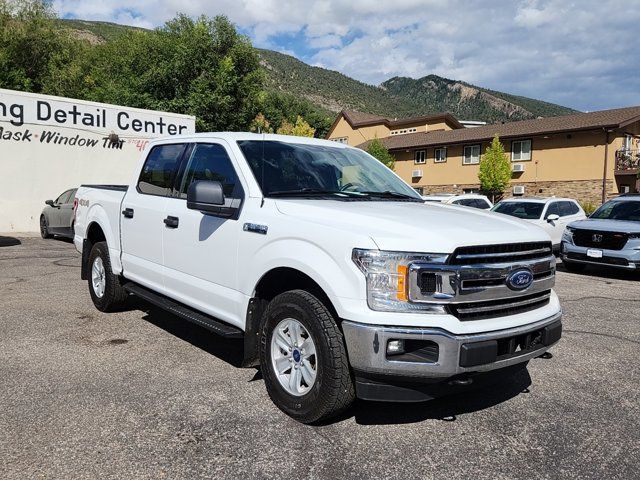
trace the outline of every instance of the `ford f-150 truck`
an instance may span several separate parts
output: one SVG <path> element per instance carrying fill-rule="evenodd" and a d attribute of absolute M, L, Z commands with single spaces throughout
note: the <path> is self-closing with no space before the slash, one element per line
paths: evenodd
<path fill-rule="evenodd" d="M 244 338 L 244 366 L 260 366 L 269 396 L 280 409 L 306 424 L 337 415 L 355 400 L 421 401 L 506 377 L 544 353 L 561 337 L 561 309 L 554 290 L 555 264 L 549 236 L 539 228 L 516 219 L 464 208 L 427 203 L 403 180 L 364 151 L 330 141 L 274 135 L 239 133 L 209 133 L 151 141 L 129 186 L 97 185 L 78 189 L 74 243 L 82 255 L 82 278 L 88 281 L 90 295 L 97 309 L 106 312 L 121 309 L 131 294 L 223 336 Z"/>

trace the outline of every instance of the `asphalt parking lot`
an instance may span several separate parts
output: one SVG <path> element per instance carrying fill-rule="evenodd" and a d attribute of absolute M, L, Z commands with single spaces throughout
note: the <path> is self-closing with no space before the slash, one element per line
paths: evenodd
<path fill-rule="evenodd" d="M 626 274 L 598 276 L 592 270 L 580 275 L 559 272 L 556 286 L 565 310 L 563 341 L 554 348 L 552 360 L 534 359 L 526 372 L 492 388 L 421 404 L 380 404 L 359 402 L 345 415 L 323 426 L 303 426 L 281 413 L 268 398 L 258 370 L 237 368 L 243 345 L 226 341 L 161 311 L 137 309 L 117 314 L 102 314 L 93 308 L 85 283 L 79 279 L 80 258 L 70 242 L 0 236 L 0 478 L 380 478 L 640 478 L 640 400 L 639 396 L 640 278 Z"/>

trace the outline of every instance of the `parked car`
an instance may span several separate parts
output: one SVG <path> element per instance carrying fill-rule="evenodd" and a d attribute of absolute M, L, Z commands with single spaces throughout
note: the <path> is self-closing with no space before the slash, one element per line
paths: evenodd
<path fill-rule="evenodd" d="M 589 264 L 632 270 L 640 270 L 640 194 L 626 194 L 606 202 L 587 219 L 571 223 L 567 227 L 562 240 L 562 260 L 568 271 L 579 271 Z"/>
<path fill-rule="evenodd" d="M 40 231 L 42 238 L 46 239 L 55 235 L 68 238 L 74 238 L 74 201 L 77 188 L 72 188 L 60 194 L 56 200 L 49 200 L 45 201 L 46 206 L 43 210 L 40 217 Z"/>
<path fill-rule="evenodd" d="M 486 196 L 478 194 L 435 194 L 421 197 L 427 202 L 434 202 L 448 204 L 458 205 L 487 210 L 488 209 L 492 208 L 493 204 Z"/>
<path fill-rule="evenodd" d="M 500 201 L 493 207 L 491 211 L 526 220 L 543 228 L 550 235 L 555 253 L 559 253 L 562 238 L 566 225 L 574 221 L 586 218 L 586 214 L 577 201 L 569 198 L 543 197 L 515 197 Z"/>
<path fill-rule="evenodd" d="M 141 156 L 137 178 L 128 186 L 82 186 L 78 191 L 75 245 L 82 254 L 81 273 L 96 309 L 107 312 L 121 307 L 130 293 L 225 337 L 244 338 L 244 366 L 260 365 L 269 396 L 282 411 L 303 422 L 314 422 L 346 410 L 356 396 L 366 400 L 423 401 L 445 393 L 458 392 L 510 376 L 554 345 L 561 337 L 561 308 L 553 289 L 556 263 L 548 236 L 539 228 L 504 216 L 424 204 L 422 198 L 399 177 L 366 152 L 330 141 L 289 136 L 240 133 L 207 133 L 151 141 Z"/>

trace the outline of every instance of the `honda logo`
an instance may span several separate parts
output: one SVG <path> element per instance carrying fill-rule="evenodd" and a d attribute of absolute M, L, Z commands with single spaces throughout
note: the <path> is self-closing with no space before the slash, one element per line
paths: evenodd
<path fill-rule="evenodd" d="M 592 241 L 596 243 L 598 243 L 602 242 L 603 238 L 603 235 L 601 234 L 593 234 L 592 237 Z"/>

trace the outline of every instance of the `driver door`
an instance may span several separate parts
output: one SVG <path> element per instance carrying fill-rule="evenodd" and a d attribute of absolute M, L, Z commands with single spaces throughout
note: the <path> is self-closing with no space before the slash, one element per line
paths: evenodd
<path fill-rule="evenodd" d="M 238 280 L 238 241 L 243 227 L 237 218 L 224 218 L 187 208 L 187 191 L 190 184 L 200 180 L 219 181 L 223 187 L 226 203 L 241 202 L 244 197 L 244 190 L 239 180 L 232 156 L 225 143 L 208 142 L 195 144 L 187 156 L 183 174 L 175 195 L 167 200 L 164 214 L 166 222 L 162 230 L 165 285 L 167 295 L 181 302 L 229 323 L 238 325 L 237 305 L 240 300 L 237 284 Z"/>

